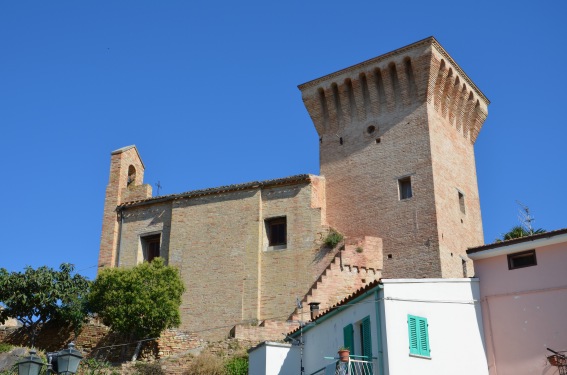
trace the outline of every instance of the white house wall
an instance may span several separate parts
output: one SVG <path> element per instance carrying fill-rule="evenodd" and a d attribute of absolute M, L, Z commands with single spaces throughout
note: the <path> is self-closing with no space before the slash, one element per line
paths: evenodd
<path fill-rule="evenodd" d="M 296 375 L 300 373 L 300 357 L 299 348 L 291 345 L 272 342 L 266 342 L 261 344 L 257 347 L 249 351 L 249 375 Z"/>
<path fill-rule="evenodd" d="M 483 335 L 478 279 L 401 279 L 399 280 L 383 280 L 384 290 L 384 314 L 386 342 L 385 347 L 385 366 L 387 375 L 426 374 L 436 375 L 443 374 L 468 374 L 475 375 L 488 374 Z M 429 359 L 410 355 L 409 348 L 407 314 L 427 318 L 430 353 Z"/>
<path fill-rule="evenodd" d="M 377 333 L 375 301 L 374 292 L 366 297 L 347 307 L 343 307 L 343 310 L 328 319 L 321 322 L 304 333 L 303 337 L 305 345 L 303 362 L 304 360 L 305 374 L 308 375 L 334 362 L 323 357 L 337 357 L 338 348 L 344 345 L 343 338 L 343 328 L 349 324 L 356 324 L 366 317 L 370 316 L 372 349 L 373 357 L 377 357 L 377 350 L 378 346 Z M 360 342 L 355 328 L 355 354 L 360 354 Z"/>

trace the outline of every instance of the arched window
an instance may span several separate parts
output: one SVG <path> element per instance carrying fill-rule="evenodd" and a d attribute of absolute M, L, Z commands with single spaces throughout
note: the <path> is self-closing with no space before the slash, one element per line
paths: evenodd
<path fill-rule="evenodd" d="M 128 187 L 136 185 L 134 184 L 136 177 L 136 170 L 134 166 L 132 165 L 130 165 L 128 169 L 128 173 L 127 184 Z"/>

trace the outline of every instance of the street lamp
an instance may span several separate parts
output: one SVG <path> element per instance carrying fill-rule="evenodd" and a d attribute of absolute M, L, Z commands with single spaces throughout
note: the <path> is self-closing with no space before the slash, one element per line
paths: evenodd
<path fill-rule="evenodd" d="M 79 351 L 74 348 L 76 346 L 71 342 L 68 347 L 68 349 L 61 350 L 57 355 L 57 374 L 75 374 L 77 371 L 80 362 L 83 357 Z"/>
<path fill-rule="evenodd" d="M 76 373 L 80 362 L 83 357 L 79 351 L 74 348 L 74 344 L 70 343 L 68 348 L 55 353 L 48 353 L 48 365 L 47 374 L 62 374 L 67 375 Z M 39 375 L 41 368 L 45 365 L 37 355 L 34 350 L 30 350 L 30 356 L 18 362 L 18 375 Z M 58 361 L 52 366 L 52 359 L 56 359 Z"/>
<path fill-rule="evenodd" d="M 37 375 L 40 371 L 44 364 L 41 360 L 41 358 L 37 356 L 35 350 L 30 350 L 29 357 L 25 357 L 22 361 L 18 362 L 18 375 Z"/>

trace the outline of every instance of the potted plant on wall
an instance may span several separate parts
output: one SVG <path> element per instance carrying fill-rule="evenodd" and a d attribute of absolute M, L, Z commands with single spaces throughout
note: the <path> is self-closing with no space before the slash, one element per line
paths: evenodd
<path fill-rule="evenodd" d="M 350 348 L 345 346 L 341 346 L 338 350 L 339 360 L 342 362 L 348 362 L 349 360 L 350 352 Z"/>

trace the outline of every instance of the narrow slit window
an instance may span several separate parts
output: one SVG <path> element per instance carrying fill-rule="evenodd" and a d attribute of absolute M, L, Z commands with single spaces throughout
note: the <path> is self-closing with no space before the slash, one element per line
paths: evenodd
<path fill-rule="evenodd" d="M 464 214 L 466 213 L 465 204 L 465 198 L 463 193 L 459 191 L 458 192 L 458 196 L 460 211 Z"/>
<path fill-rule="evenodd" d="M 278 217 L 276 218 L 266 219 L 265 222 L 268 241 L 268 246 L 279 246 L 287 244 L 287 226 L 286 217 Z"/>
<path fill-rule="evenodd" d="M 526 251 L 508 255 L 508 262 L 509 270 L 528 267 L 537 265 L 537 262 L 535 250 Z"/>
<path fill-rule="evenodd" d="M 412 198 L 413 194 L 412 189 L 411 179 L 410 177 L 406 177 L 398 180 L 399 190 L 399 196 L 400 200 L 404 200 L 407 199 Z"/>

